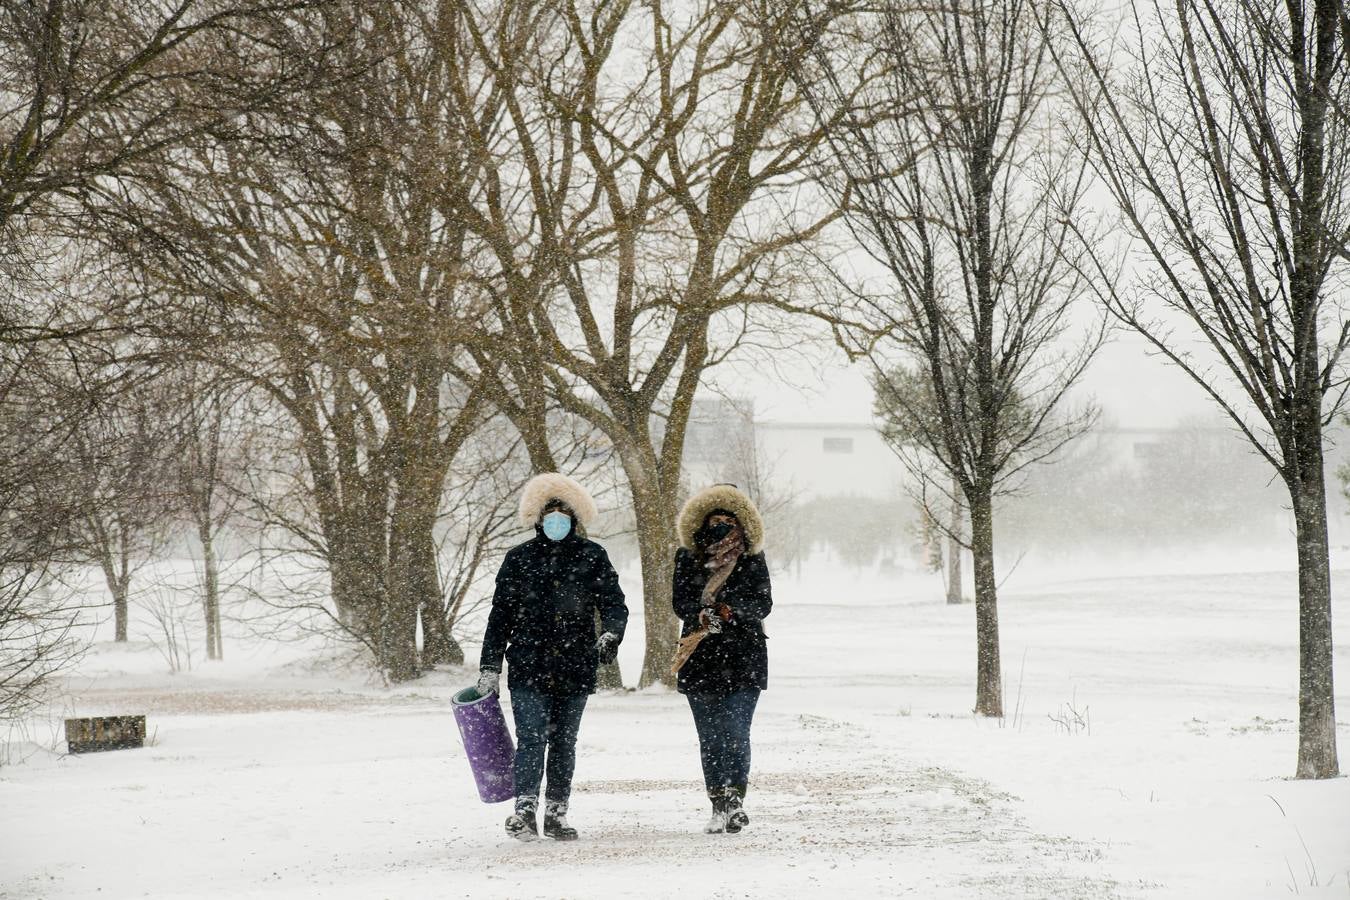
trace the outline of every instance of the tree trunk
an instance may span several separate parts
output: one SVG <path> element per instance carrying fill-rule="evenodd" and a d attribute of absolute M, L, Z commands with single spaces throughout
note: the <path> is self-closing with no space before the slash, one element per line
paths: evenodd
<path fill-rule="evenodd" d="M 1335 777 L 1339 774 L 1337 750 L 1333 674 L 1333 642 L 1331 612 L 1331 588 L 1319 397 L 1317 407 L 1298 419 L 1297 483 L 1290 490 L 1295 517 L 1298 565 L 1299 611 L 1299 735 L 1296 777 L 1302 779 Z"/>
<path fill-rule="evenodd" d="M 128 601 L 127 592 L 119 585 L 115 583 L 112 587 L 115 624 L 115 642 L 128 642 Z"/>
<path fill-rule="evenodd" d="M 361 612 L 357 597 L 355 578 L 348 574 L 349 566 L 342 561 L 348 559 L 345 541 L 324 528 L 328 552 L 328 570 L 330 585 L 330 595 L 333 602 L 338 623 L 349 632 L 356 634 L 361 633 Z"/>
<path fill-rule="evenodd" d="M 978 716 L 1002 717 L 1002 695 L 995 569 L 992 500 L 990 492 L 985 491 L 972 499 L 970 507 L 975 588 L 977 646 L 977 687 L 975 711 Z"/>
<path fill-rule="evenodd" d="M 377 656 L 383 610 L 387 591 L 388 545 L 384 522 L 364 522 L 365 517 L 348 513 L 333 523 L 325 523 L 324 533 L 327 546 L 331 593 L 339 622 L 353 636 L 366 643 Z"/>
<path fill-rule="evenodd" d="M 672 604 L 673 559 L 674 547 L 673 542 L 662 539 L 659 533 L 652 533 L 643 539 L 640 526 L 639 551 L 642 565 L 644 623 L 646 631 L 646 643 L 639 687 L 645 687 L 658 682 L 671 686 L 675 680 L 669 670 L 677 642 L 678 624 L 673 613 Z"/>
<path fill-rule="evenodd" d="M 446 606 L 440 582 L 435 547 L 434 530 L 435 512 L 433 506 L 431 513 L 420 518 L 412 535 L 409 585 L 418 601 L 423 627 L 422 663 L 424 667 L 440 664 L 463 664 L 463 652 L 451 636 L 446 616 Z M 437 493 L 435 501 L 423 497 L 423 502 L 430 503 L 440 501 Z"/>
<path fill-rule="evenodd" d="M 963 577 L 961 556 L 963 548 L 959 541 L 954 537 L 949 536 L 947 540 L 947 579 L 946 602 L 950 605 L 959 605 L 963 603 L 962 581 Z"/>
<path fill-rule="evenodd" d="M 426 583 L 425 561 L 419 547 L 425 526 L 421 509 L 427 502 L 411 479 L 400 486 L 394 508 L 390 536 L 390 554 L 387 592 L 380 644 L 381 664 L 389 678 L 396 682 L 411 680 L 420 674 L 417 641 L 417 625 L 424 606 L 433 599 L 439 604 L 439 590 L 434 598 L 426 592 L 431 586 Z"/>
<path fill-rule="evenodd" d="M 105 576 L 105 580 L 113 601 L 115 633 L 114 642 L 126 642 L 128 638 L 128 616 L 129 610 L 128 597 L 129 577 L 124 577 L 118 572 L 109 548 L 103 547 L 100 553 L 100 564 Z"/>
<path fill-rule="evenodd" d="M 210 526 L 199 526 L 198 535 L 202 545 L 203 559 L 204 607 L 207 659 L 212 660 L 223 660 L 223 647 L 220 624 L 219 579 L 218 563 L 216 556 Z"/>
<path fill-rule="evenodd" d="M 425 667 L 436 665 L 462 665 L 465 659 L 463 649 L 451 634 L 446 605 L 439 589 L 439 579 L 437 574 L 435 593 L 429 593 L 420 607 L 423 637 L 422 660 Z"/>
<path fill-rule="evenodd" d="M 425 668 L 435 665 L 462 665 L 464 661 L 463 649 L 451 634 L 445 601 L 439 583 L 439 574 L 435 566 L 434 547 L 430 557 L 418 565 L 423 601 L 420 608 L 423 634 L 422 663 Z M 428 534 L 426 544 L 432 544 L 431 538 Z"/>
<path fill-rule="evenodd" d="M 328 567 L 332 594 L 339 620 L 351 635 L 363 642 L 383 665 L 382 643 L 388 564 L 383 523 L 357 525 L 333 524 L 342 533 L 326 535 L 329 551 Z"/>
<path fill-rule="evenodd" d="M 962 545 L 959 539 L 962 531 L 964 517 L 959 484 L 953 485 L 951 514 L 948 527 L 947 546 L 947 593 L 946 600 L 948 604 L 963 604 L 962 581 Z"/>
<path fill-rule="evenodd" d="M 645 687 L 658 682 L 673 686 L 674 680 L 669 671 L 678 638 L 677 624 L 672 607 L 675 541 L 674 533 L 675 499 L 662 496 L 655 473 L 648 471 L 642 462 L 625 459 L 625 466 L 634 502 L 643 586 L 643 614 L 646 633 L 646 643 L 639 687 Z"/>
<path fill-rule="evenodd" d="M 390 587 L 381 623 L 379 659 L 382 668 L 391 681 L 402 682 L 415 679 L 420 673 L 416 639 L 420 604 L 413 597 L 398 577 Z M 391 568 L 394 572 L 399 572 L 405 567 L 395 560 Z"/>
<path fill-rule="evenodd" d="M 397 460 L 396 493 L 391 530 L 389 620 L 394 630 L 387 635 L 387 647 L 391 653 L 388 670 L 394 680 L 408 680 L 433 665 L 463 663 L 463 652 L 450 636 L 443 593 L 440 582 L 434 532 L 446 470 L 436 446 L 438 418 L 434 415 L 415 416 L 405 427 L 419 432 L 412 435 Z M 416 624 L 421 616 L 423 644 L 419 662 L 416 641 Z M 434 395 L 429 388 L 420 397 Z"/>
<path fill-rule="evenodd" d="M 1342 238 L 1325 213 L 1339 204 L 1335 190 L 1327 192 L 1327 157 L 1337 151 L 1327 146 L 1330 86 L 1344 49 L 1336 47 L 1344 2 L 1317 0 L 1313 7 L 1314 82 L 1299 84 L 1295 95 L 1301 127 L 1297 156 L 1302 192 L 1293 220 L 1293 262 L 1289 290 L 1294 326 L 1294 360 L 1297 367 L 1288 439 L 1284 443 L 1285 462 L 1292 475 L 1289 481 L 1296 524 L 1299 594 L 1299 743 L 1296 778 L 1330 778 L 1338 775 L 1333 677 L 1333 642 L 1323 443 L 1323 361 L 1319 349 L 1321 294 L 1337 290 L 1326 279 L 1324 254 L 1327 243 L 1339 244 Z M 1304 23 L 1300 22 L 1295 34 L 1297 52 L 1304 52 L 1301 35 Z"/>

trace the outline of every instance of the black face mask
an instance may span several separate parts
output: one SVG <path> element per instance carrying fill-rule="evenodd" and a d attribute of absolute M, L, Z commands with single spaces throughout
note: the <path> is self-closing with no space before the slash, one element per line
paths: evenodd
<path fill-rule="evenodd" d="M 712 525 L 706 525 L 699 531 L 700 541 L 704 546 L 709 546 L 722 540 L 732 531 L 734 526 L 729 523 L 720 523 Z"/>

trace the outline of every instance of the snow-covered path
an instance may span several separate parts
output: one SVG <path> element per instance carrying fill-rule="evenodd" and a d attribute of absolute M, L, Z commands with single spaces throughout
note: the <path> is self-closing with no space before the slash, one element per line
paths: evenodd
<path fill-rule="evenodd" d="M 1350 781 L 1293 783 L 1294 640 L 1291 575 L 1204 578 L 1110 579 L 1008 592 L 1002 605 L 1008 720 L 975 720 L 969 714 L 974 633 L 970 607 L 943 607 L 931 586 L 876 582 L 780 583 L 771 634 L 774 672 L 756 720 L 750 830 L 738 836 L 706 836 L 694 733 L 683 698 L 661 691 L 596 696 L 583 721 L 572 820 L 584 837 L 576 844 L 516 844 L 500 833 L 507 808 L 477 802 L 448 709 L 450 692 L 471 680 L 468 672 L 443 672 L 393 691 L 363 686 L 357 679 L 232 663 L 173 678 L 157 674 L 153 652 L 100 651 L 72 683 L 78 713 L 148 712 L 155 744 L 142 750 L 64 758 L 41 752 L 0 771 L 0 898 L 449 897 L 1249 897 L 1350 895 Z M 1338 608 L 1342 719 L 1350 712 L 1347 611 Z M 1091 722 L 1091 731 L 1062 722 L 1069 704 Z M 627 672 L 636 671 L 636 639 L 623 656 Z M 1350 759 L 1350 729 L 1341 728 L 1342 760 Z"/>
<path fill-rule="evenodd" d="M 585 834 L 578 843 L 519 845 L 500 834 L 507 808 L 476 803 L 440 696 L 394 696 L 375 704 L 367 696 L 259 691 L 256 705 L 297 709 L 212 715 L 160 713 L 157 745 L 141 751 L 68 758 L 4 783 L 6 820 L 31 823 L 17 831 L 6 825 L 4 872 L 19 875 L 0 896 L 119 897 L 370 897 L 821 896 L 845 886 L 857 896 L 1111 896 L 1100 848 L 1037 834 L 1020 822 L 1015 800 L 977 779 L 901 757 L 875 735 L 842 720 L 769 708 L 758 721 L 752 828 L 738 836 L 705 836 L 697 830 L 706 816 L 688 714 L 679 698 L 658 693 L 598 697 L 586 715 L 571 819 Z M 132 690 L 124 700 L 137 708 L 182 709 L 190 698 Z M 224 709 L 243 708 L 247 695 L 236 687 Z"/>

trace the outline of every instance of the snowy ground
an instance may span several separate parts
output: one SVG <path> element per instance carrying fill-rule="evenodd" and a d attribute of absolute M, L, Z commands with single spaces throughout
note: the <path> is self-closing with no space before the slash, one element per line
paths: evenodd
<path fill-rule="evenodd" d="M 45 752 L 47 722 L 32 723 L 27 743 L 0 754 L 0 898 L 471 897 L 1219 897 L 1350 896 L 1350 778 L 1312 784 L 1289 780 L 1295 758 L 1296 622 L 1293 574 L 1119 578 L 1008 586 L 1001 607 L 1008 716 L 1003 722 L 972 719 L 973 609 L 943 606 L 933 580 L 861 581 L 836 573 L 816 580 L 776 579 L 778 606 L 770 621 L 772 681 L 757 718 L 751 828 L 739 836 L 705 836 L 695 737 L 683 698 L 661 691 L 596 696 L 583 723 L 572 821 L 584 834 L 576 844 L 516 844 L 500 832 L 508 806 L 478 803 L 448 708 L 449 694 L 472 680 L 468 672 L 445 672 L 393 691 L 227 644 L 234 659 L 171 677 L 154 649 L 100 647 L 69 682 L 68 708 L 81 715 L 145 711 L 155 739 L 146 749 L 73 757 Z M 1350 718 L 1350 604 L 1336 608 L 1341 720 Z M 639 633 L 622 655 L 626 673 L 636 671 Z M 1350 769 L 1350 726 L 1340 726 L 1342 768 Z"/>

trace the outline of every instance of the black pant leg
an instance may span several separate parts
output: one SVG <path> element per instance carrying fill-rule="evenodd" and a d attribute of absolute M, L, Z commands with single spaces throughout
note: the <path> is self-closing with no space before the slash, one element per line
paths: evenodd
<path fill-rule="evenodd" d="M 576 757 L 575 747 L 579 732 L 579 726 L 588 698 L 586 694 L 556 696 L 550 698 L 546 797 L 548 801 L 565 802 L 569 799 L 575 767 Z"/>
<path fill-rule="evenodd" d="M 709 791 L 718 790 L 730 784 L 728 767 L 729 761 L 728 750 L 732 725 L 728 718 L 725 698 L 714 694 L 692 693 L 687 694 L 700 742 L 700 756 L 705 779 L 705 785 Z"/>
<path fill-rule="evenodd" d="M 544 772 L 549 712 L 549 704 L 547 696 L 536 690 L 522 686 L 511 689 L 511 703 L 516 732 L 517 744 L 514 763 L 515 784 L 517 797 L 537 797 Z"/>
<path fill-rule="evenodd" d="M 741 786 L 748 785 L 751 762 L 751 728 L 760 693 L 759 689 L 749 688 L 736 693 L 727 698 L 727 712 L 728 732 L 730 736 L 728 748 L 728 784 Z"/>

